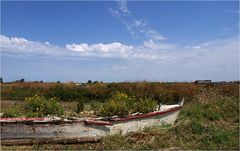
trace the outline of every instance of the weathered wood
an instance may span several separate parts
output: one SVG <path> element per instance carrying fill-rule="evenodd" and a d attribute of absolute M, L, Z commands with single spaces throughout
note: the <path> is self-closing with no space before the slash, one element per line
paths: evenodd
<path fill-rule="evenodd" d="M 95 142 L 99 140 L 103 137 L 110 134 L 115 134 L 120 132 L 123 134 L 140 130 L 146 127 L 167 124 L 173 124 L 177 118 L 183 104 L 182 102 L 181 104 L 171 105 L 161 105 L 160 111 L 156 111 L 144 114 L 140 114 L 132 115 L 122 118 L 115 117 L 108 120 L 99 119 L 95 118 L 83 119 L 65 119 L 56 117 L 52 119 L 50 118 L 4 118 L 0 118 L 1 132 L 1 141 L 2 145 L 22 145 L 35 144 L 58 143 L 63 144 L 70 143 Z"/>
<path fill-rule="evenodd" d="M 70 144 L 85 143 L 89 142 L 91 143 L 95 143 L 100 141 L 101 139 L 102 138 L 85 137 L 83 138 L 38 138 L 24 139 L 26 138 L 20 139 L 1 139 L 1 145 L 7 146 L 16 145 L 26 145 L 43 144 Z"/>

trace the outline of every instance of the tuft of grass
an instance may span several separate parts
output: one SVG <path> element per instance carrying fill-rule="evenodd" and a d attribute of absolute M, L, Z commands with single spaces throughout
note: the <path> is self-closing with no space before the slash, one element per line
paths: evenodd
<path fill-rule="evenodd" d="M 83 111 L 84 109 L 84 102 L 82 100 L 78 100 L 76 113 L 79 113 Z"/>

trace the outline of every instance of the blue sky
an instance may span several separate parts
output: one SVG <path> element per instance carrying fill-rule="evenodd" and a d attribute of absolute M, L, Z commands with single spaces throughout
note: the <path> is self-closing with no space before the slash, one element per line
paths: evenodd
<path fill-rule="evenodd" d="M 124 1 L 116 1 L 84 2 L 79 1 L 69 2 L 65 1 L 59 2 L 9 2 L 3 1 L 1 4 L 1 75 L 5 81 L 9 81 L 21 78 L 29 80 L 59 81 L 75 81 L 84 82 L 89 79 L 109 82 L 110 81 L 135 81 L 139 80 L 160 81 L 193 81 L 196 79 L 211 79 L 216 81 L 223 80 L 239 80 L 239 1 L 226 2 L 212 1 L 193 2 L 189 1 L 181 2 L 174 2 L 154 1 L 150 2 Z"/>

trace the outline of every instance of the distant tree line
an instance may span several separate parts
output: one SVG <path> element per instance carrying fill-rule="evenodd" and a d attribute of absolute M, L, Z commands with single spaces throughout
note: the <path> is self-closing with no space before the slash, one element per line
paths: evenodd
<path fill-rule="evenodd" d="M 4 82 L 2 77 L 0 77 L 0 83 L 9 83 L 22 82 L 23 83 L 27 81 L 23 78 L 21 78 L 21 79 L 8 82 Z M 85 83 L 90 84 L 104 83 L 103 82 L 103 81 L 98 82 L 100 81 L 95 81 L 89 80 Z M 29 81 L 27 82 L 40 83 L 44 83 L 44 81 L 42 80 L 38 81 Z M 60 83 L 62 82 L 58 80 L 57 82 L 56 80 L 56 83 Z M 74 83 L 72 80 L 70 83 Z"/>

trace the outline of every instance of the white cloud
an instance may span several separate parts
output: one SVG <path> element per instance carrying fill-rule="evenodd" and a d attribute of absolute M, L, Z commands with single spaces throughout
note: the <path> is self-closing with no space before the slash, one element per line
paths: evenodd
<path fill-rule="evenodd" d="M 94 58 L 98 63 L 93 65 L 100 73 L 102 69 L 97 69 L 97 67 L 101 67 L 105 68 L 104 73 L 108 74 L 112 73 L 116 77 L 135 80 L 144 78 L 148 79 L 154 77 L 158 79 L 164 78 L 164 80 L 170 79 L 191 80 L 203 78 L 210 79 L 222 80 L 224 79 L 229 80 L 238 78 L 239 70 L 239 37 L 234 37 L 203 42 L 198 44 L 190 44 L 186 46 L 181 46 L 160 42 L 156 42 L 152 40 L 144 41 L 144 43 L 140 45 L 126 45 L 119 42 L 115 42 L 106 44 L 101 43 L 93 44 L 82 43 L 76 44 L 69 44 L 64 47 L 54 46 L 48 43 L 31 41 L 24 38 L 13 37 L 11 38 L 1 35 L 0 41 L 1 43 L 1 53 L 11 55 L 15 58 L 25 55 L 27 57 L 30 53 L 30 56 L 37 54 L 38 55 L 51 56 L 63 59 L 64 62 L 72 59 L 87 60 Z M 104 64 L 100 64 L 103 60 L 110 63 Z M 80 68 L 86 69 L 82 65 Z"/>
<path fill-rule="evenodd" d="M 146 22 L 142 20 L 134 20 L 134 24 L 132 24 L 136 27 L 143 27 L 147 25 L 147 22 Z"/>
<path fill-rule="evenodd" d="M 134 46 L 130 45 L 126 45 L 119 42 L 108 43 L 106 44 L 102 43 L 90 44 L 85 43 L 73 44 L 68 44 L 64 47 L 56 46 L 52 45 L 47 42 L 30 41 L 24 38 L 13 37 L 11 38 L 1 35 L 1 52 L 11 54 L 13 55 L 17 54 L 39 54 L 49 56 L 73 57 L 76 58 L 89 58 L 93 57 L 102 58 L 116 58 L 123 59 L 127 61 L 132 61 L 137 60 L 141 62 L 164 63 L 169 63 L 173 64 L 180 63 L 196 62 L 197 64 L 199 61 L 206 60 L 202 63 L 206 63 L 213 64 L 213 60 L 217 60 L 223 64 L 227 64 L 226 62 L 232 62 L 237 60 L 238 56 L 237 56 L 239 47 L 238 44 L 238 38 L 236 37 L 203 42 L 198 44 L 185 46 L 179 46 L 172 44 L 160 42 L 156 42 L 152 40 L 144 41 L 143 44 Z"/>
<path fill-rule="evenodd" d="M 146 35 L 148 37 L 151 39 L 156 40 L 154 41 L 165 40 L 168 38 L 166 37 L 165 37 L 160 34 L 156 31 L 151 29 L 152 30 L 143 31 Z"/>
<path fill-rule="evenodd" d="M 57 46 L 51 45 L 47 42 L 44 43 L 36 41 L 30 41 L 24 38 L 18 37 L 13 37 L 9 38 L 3 35 L 2 34 L 0 38 L 1 48 L 1 52 L 8 53 L 21 53 L 36 54 L 55 55 L 61 55 L 68 54 L 64 52 L 63 49 Z"/>
<path fill-rule="evenodd" d="M 129 16 L 131 15 L 131 11 L 128 10 L 127 2 L 122 0 L 121 0 L 118 2 L 119 8 L 119 10 L 122 11 L 123 14 Z"/>
<path fill-rule="evenodd" d="M 144 46 L 151 49 L 156 50 L 166 50 L 173 49 L 176 47 L 174 45 L 166 44 L 168 43 L 163 43 L 159 42 L 157 43 L 152 40 L 147 40 L 149 41 L 144 41 Z"/>
<path fill-rule="evenodd" d="M 198 45 L 195 46 L 193 46 L 193 49 L 200 49 L 202 47 Z"/>
<path fill-rule="evenodd" d="M 88 56 L 96 56 L 113 57 L 120 57 L 127 58 L 133 48 L 134 47 L 130 45 L 130 46 L 122 44 L 118 42 L 114 42 L 109 44 L 97 43 L 98 44 L 89 45 L 85 43 L 79 44 L 70 44 L 66 45 L 66 48 L 73 51 L 79 52 Z"/>
<path fill-rule="evenodd" d="M 111 12 L 113 16 L 118 17 L 122 17 L 131 16 L 131 12 L 132 11 L 128 10 L 127 2 L 122 0 L 120 1 L 118 1 L 118 8 L 116 9 L 108 8 L 110 12 Z"/>
<path fill-rule="evenodd" d="M 132 38 L 136 39 L 140 38 L 139 39 L 151 40 L 149 39 L 156 41 L 166 40 L 167 38 L 159 33 L 155 30 L 150 27 L 149 26 L 147 21 L 141 19 L 137 19 L 133 17 L 132 18 L 131 12 L 128 8 L 127 3 L 126 1 L 120 1 L 118 2 L 118 6 L 116 9 L 110 8 L 109 9 L 110 13 L 114 16 L 121 20 L 121 21 L 126 27 L 129 33 L 132 37 Z"/>
<path fill-rule="evenodd" d="M 69 44 L 71 45 L 67 44 L 66 47 L 66 48 L 70 50 L 84 53 L 84 52 L 88 51 L 89 47 L 88 44 L 84 43 L 80 44 Z"/>

